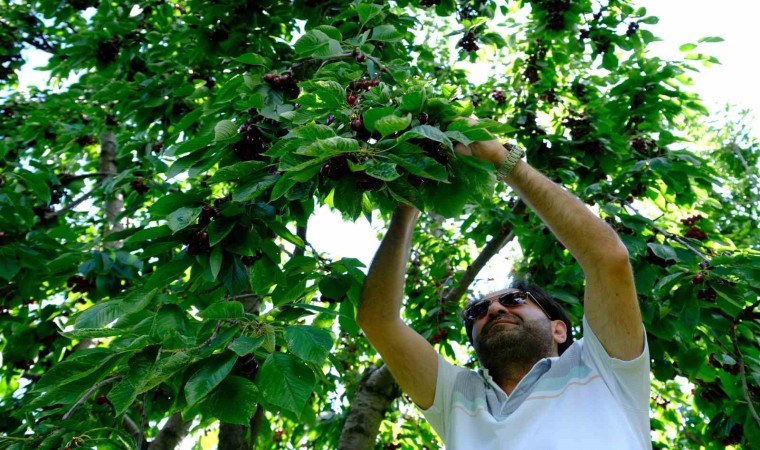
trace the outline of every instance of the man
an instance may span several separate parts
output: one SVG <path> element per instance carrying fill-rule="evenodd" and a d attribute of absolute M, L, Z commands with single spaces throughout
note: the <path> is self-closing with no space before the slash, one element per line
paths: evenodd
<path fill-rule="evenodd" d="M 452 365 L 436 353 L 431 345 L 403 322 L 400 316 L 406 268 L 418 210 L 401 204 L 394 213 L 385 236 L 370 267 L 356 319 L 402 388 L 418 406 L 449 449 L 633 449 L 652 448 L 649 433 L 649 362 L 648 351 L 627 250 L 612 228 L 588 209 L 583 202 L 520 160 L 523 150 L 491 140 L 465 145 L 457 144 L 456 150 L 494 164 L 500 177 L 530 206 L 581 265 L 585 276 L 583 338 L 572 344 L 567 315 L 544 291 L 523 283 L 491 294 L 465 308 L 462 317 L 482 368 L 478 373 Z"/>

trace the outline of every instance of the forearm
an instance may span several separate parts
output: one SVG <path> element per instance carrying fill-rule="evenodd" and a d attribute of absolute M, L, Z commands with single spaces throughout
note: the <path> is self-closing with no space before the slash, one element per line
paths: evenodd
<path fill-rule="evenodd" d="M 576 259 L 585 271 L 595 267 L 602 263 L 606 264 L 611 261 L 626 261 L 628 252 L 614 230 L 598 216 L 589 210 L 583 202 L 564 188 L 550 180 L 523 161 L 519 161 L 512 172 L 504 179 L 535 212 Z"/>
<path fill-rule="evenodd" d="M 418 210 L 405 206 L 401 206 L 394 212 L 388 229 L 372 262 L 363 288 L 357 316 L 357 321 L 362 328 L 389 321 L 398 320 L 404 293 L 404 285 L 414 227 L 419 215 Z"/>

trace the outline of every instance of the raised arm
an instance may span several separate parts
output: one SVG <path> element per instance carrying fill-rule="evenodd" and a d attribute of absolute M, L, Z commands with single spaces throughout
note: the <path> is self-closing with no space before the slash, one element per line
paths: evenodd
<path fill-rule="evenodd" d="M 400 205 L 393 214 L 390 225 L 370 266 L 363 290 L 357 316 L 357 321 L 371 343 L 380 354 L 401 388 L 424 410 L 433 405 L 437 375 L 438 357 L 432 346 L 421 336 L 402 321 L 400 313 L 404 292 L 404 285 L 413 232 L 419 213 L 416 209 L 405 205 Z"/>
<path fill-rule="evenodd" d="M 643 326 L 635 288 L 633 274 L 626 248 L 614 230 L 590 210 L 575 196 L 522 161 L 518 161 L 512 172 L 503 178 L 515 191 L 539 216 L 564 246 L 571 252 L 583 269 L 586 280 L 584 307 L 586 319 L 610 356 L 624 360 L 635 359 L 643 350 Z M 507 150 L 496 140 L 474 143 L 469 148 L 459 144 L 458 150 L 494 163 L 498 167 L 506 160 Z"/>

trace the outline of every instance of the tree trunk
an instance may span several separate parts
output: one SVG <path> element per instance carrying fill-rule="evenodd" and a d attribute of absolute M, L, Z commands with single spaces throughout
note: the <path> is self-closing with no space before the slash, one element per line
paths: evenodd
<path fill-rule="evenodd" d="M 253 447 L 247 442 L 245 436 L 247 432 L 248 428 L 242 425 L 222 423 L 220 425 L 218 436 L 219 443 L 218 444 L 217 450 L 248 450 Z"/>
<path fill-rule="evenodd" d="M 191 423 L 183 421 L 180 413 L 174 413 L 169 419 L 157 436 L 151 443 L 147 450 L 174 450 L 188 433 Z"/>
<path fill-rule="evenodd" d="M 116 162 L 117 156 L 117 144 L 115 134 L 111 131 L 107 131 L 100 136 L 101 151 L 99 163 L 99 171 L 105 175 L 106 179 L 118 175 L 118 170 Z M 121 193 L 115 193 L 113 198 L 107 199 L 104 208 L 104 212 L 106 220 L 106 228 L 104 234 L 105 237 L 112 233 L 123 230 L 123 225 L 115 219 L 123 212 L 123 201 Z M 121 242 L 107 242 L 106 246 L 110 248 L 117 248 L 121 246 Z"/>
<path fill-rule="evenodd" d="M 352 402 L 351 407 L 340 437 L 337 450 L 370 450 L 374 448 L 380 425 L 390 405 L 401 393 L 398 385 L 386 365 L 384 365 L 378 368 L 371 366 L 366 370 Z"/>

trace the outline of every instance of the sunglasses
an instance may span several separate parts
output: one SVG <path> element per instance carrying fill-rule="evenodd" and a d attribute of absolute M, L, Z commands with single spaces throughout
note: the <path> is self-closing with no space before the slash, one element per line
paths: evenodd
<path fill-rule="evenodd" d="M 529 292 L 514 290 L 502 294 L 497 297 L 498 302 L 505 307 L 520 306 L 525 304 L 530 300 L 539 307 L 551 321 L 550 316 L 542 306 Z M 467 320 L 474 321 L 483 317 L 487 314 L 494 297 L 483 299 L 473 302 L 465 308 L 463 315 Z"/>

